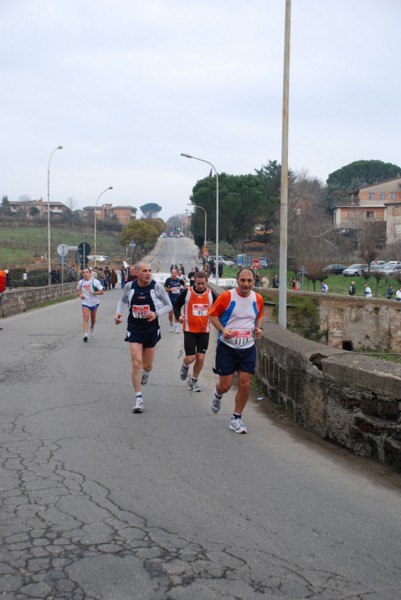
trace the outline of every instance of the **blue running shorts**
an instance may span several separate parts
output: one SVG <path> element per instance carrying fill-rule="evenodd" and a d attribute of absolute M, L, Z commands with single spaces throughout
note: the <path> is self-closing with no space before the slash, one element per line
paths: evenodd
<path fill-rule="evenodd" d="M 217 345 L 215 367 L 213 370 L 217 375 L 230 375 L 237 371 L 241 371 L 247 373 L 254 374 L 256 365 L 256 348 L 254 344 L 249 349 L 237 349 L 229 346 L 223 342 L 219 341 Z"/>

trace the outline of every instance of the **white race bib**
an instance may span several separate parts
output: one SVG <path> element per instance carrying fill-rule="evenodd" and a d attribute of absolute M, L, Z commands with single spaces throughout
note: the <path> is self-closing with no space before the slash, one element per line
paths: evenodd
<path fill-rule="evenodd" d="M 192 312 L 194 316 L 207 316 L 208 312 L 209 305 L 207 304 L 193 304 L 192 308 Z"/>
<path fill-rule="evenodd" d="M 132 315 L 134 318 L 141 319 L 147 318 L 144 313 L 146 313 L 150 311 L 150 306 L 148 305 L 132 305 L 131 309 Z"/>
<path fill-rule="evenodd" d="M 249 330 L 237 330 L 233 332 L 234 334 L 231 340 L 234 344 L 239 345 L 247 345 L 251 339 L 252 337 L 252 332 Z"/>

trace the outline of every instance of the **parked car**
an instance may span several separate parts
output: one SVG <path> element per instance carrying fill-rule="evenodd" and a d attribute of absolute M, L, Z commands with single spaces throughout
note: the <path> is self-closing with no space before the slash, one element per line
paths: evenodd
<path fill-rule="evenodd" d="M 386 263 L 386 261 L 382 260 L 375 260 L 370 263 L 370 271 L 373 272 L 381 271 L 385 265 Z"/>
<path fill-rule="evenodd" d="M 341 264 L 330 264 L 323 268 L 323 271 L 332 274 L 342 274 L 343 272 L 346 268 L 346 266 Z"/>
<path fill-rule="evenodd" d="M 269 263 L 268 259 L 263 257 L 259 257 L 258 260 L 259 260 L 259 264 L 260 268 L 268 268 Z"/>
<path fill-rule="evenodd" d="M 351 265 L 343 270 L 342 274 L 345 276 L 352 276 L 350 277 L 358 276 L 362 276 L 364 271 L 367 270 L 367 264 L 356 263 Z"/>
<path fill-rule="evenodd" d="M 220 262 L 224 265 L 231 267 L 235 267 L 235 262 L 225 257 L 226 256 L 219 255 L 219 262 Z M 214 260 L 215 262 L 216 257 L 214 256 L 210 256 L 208 260 Z"/>
<path fill-rule="evenodd" d="M 378 271 L 381 275 L 386 276 L 393 276 L 394 274 L 398 274 L 401 270 L 401 261 L 389 261 Z"/>
<path fill-rule="evenodd" d="M 102 255 L 96 255 L 96 262 L 110 262 L 110 258 L 108 256 Z M 95 255 L 88 255 L 87 257 L 89 261 L 95 261 Z"/>

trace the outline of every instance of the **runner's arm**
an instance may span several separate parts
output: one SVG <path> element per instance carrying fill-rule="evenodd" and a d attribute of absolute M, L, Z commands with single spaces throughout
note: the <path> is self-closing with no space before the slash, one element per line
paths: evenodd
<path fill-rule="evenodd" d="M 82 292 L 82 284 L 80 280 L 77 285 L 76 292 L 77 296 L 81 298 L 82 300 L 84 297 L 84 296 Z"/>
<path fill-rule="evenodd" d="M 131 287 L 130 285 L 125 285 L 123 289 L 123 292 L 120 300 L 117 306 L 115 319 L 117 324 L 117 316 L 118 318 L 118 322 L 121 322 L 121 317 L 124 311 L 125 306 L 128 304 L 129 294 Z"/>
<path fill-rule="evenodd" d="M 104 290 L 102 285 L 100 281 L 98 279 L 96 280 L 95 281 L 95 286 L 96 290 L 94 293 L 94 295 L 102 295 L 104 294 Z"/>
<path fill-rule="evenodd" d="M 156 297 L 160 300 L 160 305 L 156 307 L 156 315 L 159 317 L 171 311 L 173 307 L 169 297 L 166 291 L 161 283 L 157 282 L 155 286 L 155 293 Z"/>
<path fill-rule="evenodd" d="M 178 321 L 181 314 L 181 310 L 185 303 L 185 299 L 187 294 L 188 289 L 184 289 L 173 306 L 174 315 L 177 320 Z"/>

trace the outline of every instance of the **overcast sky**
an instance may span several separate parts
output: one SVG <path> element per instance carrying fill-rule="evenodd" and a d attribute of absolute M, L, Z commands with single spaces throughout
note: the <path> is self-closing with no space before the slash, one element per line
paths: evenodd
<path fill-rule="evenodd" d="M 1 35 L 0 40 L 1 81 L 0 118 L 0 193 L 14 202 L 24 196 L 47 199 L 47 172 L 50 155 L 59 144 L 65 148 L 53 154 L 50 165 L 50 198 L 68 204 L 72 198 L 76 208 L 94 204 L 102 191 L 112 185 L 114 189 L 103 194 L 100 203 L 138 206 L 153 201 L 163 206 L 162 219 L 184 211 L 195 182 L 209 174 L 210 168 L 201 162 L 180 157 L 182 151 L 212 162 L 220 173 L 249 174 L 272 159 L 281 162 L 281 133 L 285 0 L 0 0 Z M 401 0 L 292 0 L 290 92 L 289 166 L 294 171 L 304 170 L 324 181 L 331 172 L 355 160 L 376 159 L 400 165 L 400 100 L 401 96 L 400 51 Z"/>

